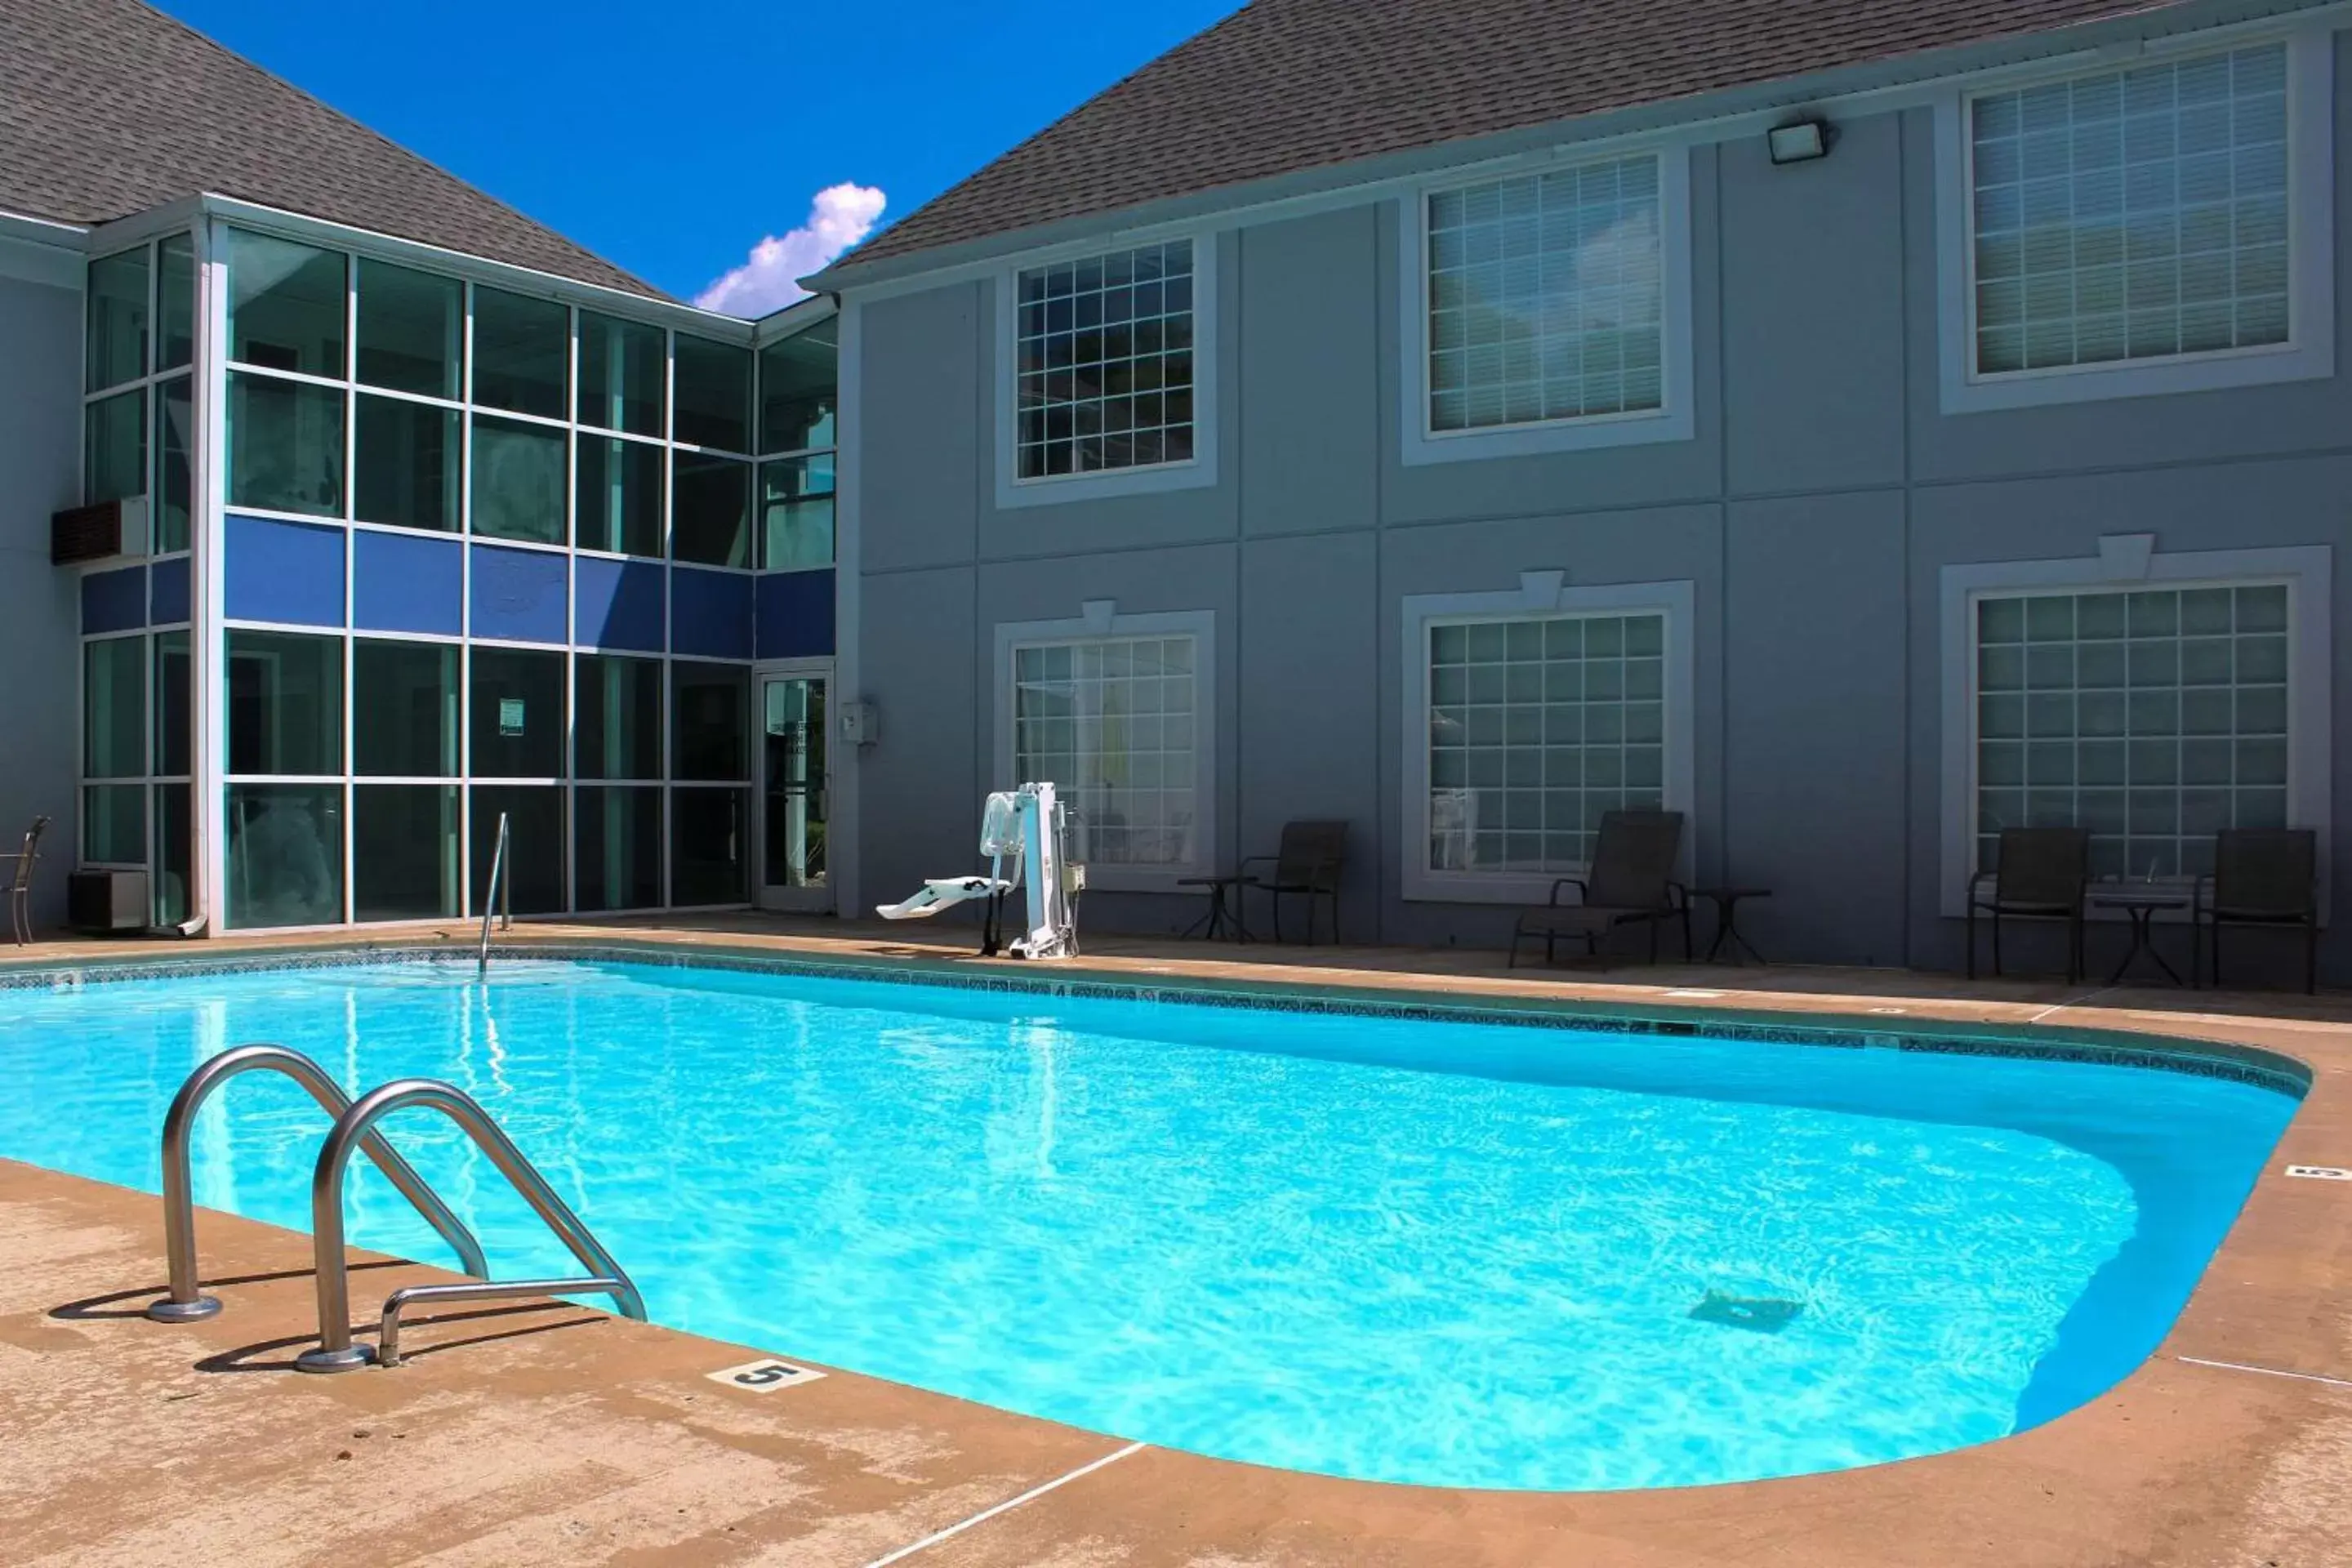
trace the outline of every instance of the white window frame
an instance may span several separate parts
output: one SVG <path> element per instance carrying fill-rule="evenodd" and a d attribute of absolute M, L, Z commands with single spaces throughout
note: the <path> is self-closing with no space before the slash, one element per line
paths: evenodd
<path fill-rule="evenodd" d="M 1400 459 L 1406 466 L 1536 455 L 1687 440 L 1695 437 L 1690 154 L 1683 144 L 1651 148 L 1613 146 L 1567 153 L 1540 163 L 1474 176 L 1458 173 L 1418 184 L 1400 197 L 1399 344 L 1406 361 L 1397 380 L 1401 394 Z M 1661 268 L 1661 405 L 1656 409 L 1454 431 L 1434 432 L 1430 426 L 1428 212 L 1431 196 L 1449 190 L 1647 154 L 1659 163 Z"/>
<path fill-rule="evenodd" d="M 1987 374 L 1976 370 L 1974 183 L 1968 109 L 1977 93 L 1955 87 L 1935 101 L 1940 409 L 1947 415 L 2221 389 L 2330 377 L 2335 372 L 2333 33 L 2326 26 L 2306 26 L 2290 31 L 2173 40 L 2147 48 L 2147 60 L 2189 59 L 2284 40 L 2287 48 L 2289 336 L 2284 343 Z M 2076 67 L 2004 79 L 1990 92 L 2131 68 L 2132 59 L 2090 71 Z"/>
<path fill-rule="evenodd" d="M 995 274 L 995 364 L 992 381 L 995 407 L 994 458 L 995 503 L 999 510 L 1175 491 L 1215 485 L 1219 470 L 1220 309 L 1218 267 L 1219 229 L 1196 226 L 1113 237 L 1024 256 Z M 1021 273 L 1177 239 L 1192 243 L 1193 262 L 1193 448 L 1189 458 L 1118 469 L 1023 479 L 1018 473 L 1018 296 Z"/>
<path fill-rule="evenodd" d="M 1685 831 L 1679 863 L 1685 870 L 1696 862 L 1695 583 L 1687 581 L 1568 586 L 1562 571 L 1522 572 L 1519 587 L 1506 591 L 1407 595 L 1402 602 L 1402 891 L 1408 901 L 1526 905 L 1545 902 L 1556 879 L 1573 871 L 1487 873 L 1436 870 L 1430 868 L 1429 691 L 1432 627 L 1472 621 L 1510 621 L 1560 614 L 1601 616 L 1654 613 L 1664 617 L 1663 807 L 1685 813 Z"/>
<path fill-rule="evenodd" d="M 998 623 L 994 629 L 994 729 L 993 790 L 1012 790 L 1025 781 L 1014 777 L 1014 658 L 1018 649 L 1042 646 L 1083 644 L 1142 637 L 1189 636 L 1194 642 L 1194 826 L 1192 858 L 1184 863 L 1161 866 L 1089 865 L 1088 886 L 1095 889 L 1173 892 L 1180 879 L 1214 874 L 1220 861 L 1216 754 L 1218 708 L 1215 612 L 1209 610 L 1139 614 L 1118 614 L 1113 601 L 1088 601 L 1076 619 Z"/>
<path fill-rule="evenodd" d="M 2159 585 L 2168 588 L 2283 584 L 2288 589 L 2288 824 L 2317 830 L 2322 870 L 2322 920 L 2326 920 L 2332 795 L 2332 546 L 2318 545 L 2204 552 L 2158 552 L 2152 533 L 2103 536 L 2096 557 L 1946 565 L 1940 572 L 1943 788 L 1940 913 L 1956 919 L 1964 915 L 1977 835 L 1978 690 L 1976 618 L 1978 600 L 2047 592 L 2081 593 Z"/>

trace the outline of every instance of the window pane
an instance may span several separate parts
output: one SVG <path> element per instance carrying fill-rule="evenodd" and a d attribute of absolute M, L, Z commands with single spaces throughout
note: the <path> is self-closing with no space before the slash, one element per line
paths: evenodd
<path fill-rule="evenodd" d="M 1502 426 L 1654 410 L 1664 406 L 1662 215 L 1659 160 L 1643 155 L 1435 193 L 1427 199 L 1429 426 L 1433 431 Z"/>
<path fill-rule="evenodd" d="M 650 444 L 583 434 L 578 440 L 578 545 L 583 548 L 655 557 L 662 555 L 663 447 Z"/>
<path fill-rule="evenodd" d="M 342 921 L 342 786 L 339 784 L 235 784 L 226 792 L 228 905 L 226 923 L 232 929 L 331 924 Z"/>
<path fill-rule="evenodd" d="M 143 247 L 94 261 L 88 266 L 86 371 L 86 390 L 94 391 L 136 379 L 146 373 L 149 322 L 148 250 Z"/>
<path fill-rule="evenodd" d="M 230 358 L 242 363 L 336 379 L 346 376 L 344 341 L 347 308 L 346 258 L 338 253 L 240 230 L 231 230 L 228 247 Z"/>
<path fill-rule="evenodd" d="M 1016 470 L 1023 479 L 1190 460 L 1193 443 L 1193 266 L 1192 243 L 1185 239 L 1023 272 L 1018 279 Z"/>
<path fill-rule="evenodd" d="M 463 331 L 463 287 L 457 280 L 362 258 L 358 272 L 356 380 L 368 384 L 449 399 L 459 396 Z"/>
<path fill-rule="evenodd" d="M 86 786 L 83 791 L 83 842 L 80 856 L 85 862 L 98 865 L 144 866 L 147 859 L 145 809 L 147 786 L 138 784 Z"/>
<path fill-rule="evenodd" d="M 2285 45 L 2270 43 L 2223 55 L 2155 64 L 1972 99 L 1969 107 L 1975 247 L 1974 294 L 1976 368 L 1989 374 L 2283 343 L 2289 338 L 2288 190 Z"/>
<path fill-rule="evenodd" d="M 352 897 L 354 920 L 362 921 L 455 917 L 461 909 L 458 789 L 456 785 L 357 785 L 352 792 Z"/>
<path fill-rule="evenodd" d="M 188 549 L 192 488 L 190 459 L 192 425 L 191 378 L 183 377 L 161 384 L 159 388 L 154 487 L 153 548 L 159 553 Z"/>
<path fill-rule="evenodd" d="M 471 650 L 471 774 L 476 777 L 550 778 L 563 777 L 563 714 L 564 654 L 477 647 Z"/>
<path fill-rule="evenodd" d="M 184 233 L 167 237 L 160 242 L 157 290 L 156 369 L 164 371 L 192 363 L 194 312 L 194 271 L 192 237 Z"/>
<path fill-rule="evenodd" d="M 188 631 L 181 630 L 156 633 L 153 656 L 153 773 L 163 777 L 183 776 L 192 773 L 192 670 Z"/>
<path fill-rule="evenodd" d="M 562 430 L 477 415 L 473 422 L 472 529 L 483 536 L 560 544 L 565 542 L 565 437 Z"/>
<path fill-rule="evenodd" d="M 474 294 L 474 339 L 473 402 L 482 405 L 555 418 L 562 418 L 566 406 L 565 392 L 570 331 L 569 310 L 562 304 L 477 286 Z"/>
<path fill-rule="evenodd" d="M 674 779 L 742 782 L 749 777 L 749 745 L 750 672 L 741 667 L 679 661 L 673 664 Z"/>
<path fill-rule="evenodd" d="M 677 403 L 675 438 L 679 441 L 737 452 L 751 450 L 751 354 L 745 349 L 682 335 L 676 339 L 675 393 Z"/>
<path fill-rule="evenodd" d="M 1118 639 L 1019 648 L 1014 655 L 1014 772 L 1022 781 L 1053 781 L 1079 809 L 1086 860 L 1105 865 L 1179 866 L 1193 863 L 1198 710 L 1192 637 Z"/>
<path fill-rule="evenodd" d="M 583 779 L 662 779 L 662 662 L 657 659 L 582 654 L 575 658 L 575 776 Z"/>
<path fill-rule="evenodd" d="M 357 397 L 354 462 L 354 515 L 361 521 L 444 531 L 458 527 L 459 416 L 454 409 L 362 395 Z"/>
<path fill-rule="evenodd" d="M 457 773 L 458 686 L 457 648 L 436 644 L 360 639 L 353 643 L 352 697 L 354 713 L 365 719 L 354 726 L 355 773 L 362 775 L 422 778 L 452 777 Z"/>
<path fill-rule="evenodd" d="M 147 721 L 145 676 L 147 650 L 143 635 L 86 642 L 84 651 L 84 775 L 92 778 L 129 778 L 147 773 L 144 732 Z"/>
<path fill-rule="evenodd" d="M 510 908 L 518 916 L 564 912 L 565 863 L 564 792 L 561 787 L 473 786 L 472 793 L 473 912 L 479 914 L 490 875 L 500 814 L 509 816 L 508 877 Z"/>
<path fill-rule="evenodd" d="M 576 858 L 581 910 L 609 910 L 661 907 L 662 789 L 656 787 L 587 787 L 576 791 Z"/>
<path fill-rule="evenodd" d="M 751 464 L 680 451 L 674 455 L 673 505 L 673 553 L 677 561 L 738 567 L 751 565 L 749 517 Z"/>
<path fill-rule="evenodd" d="M 580 320 L 578 421 L 583 424 L 655 437 L 663 435 L 664 333 L 658 329 L 583 311 Z"/>
<path fill-rule="evenodd" d="M 749 795 L 741 790 L 682 788 L 673 791 L 672 904 L 681 908 L 747 901 Z"/>
<path fill-rule="evenodd" d="M 85 411 L 85 452 L 84 500 L 89 504 L 145 493 L 145 392 L 136 389 L 89 404 Z"/>
<path fill-rule="evenodd" d="M 188 920 L 193 850 L 192 785 L 185 784 L 157 784 L 152 791 L 153 831 L 154 846 L 151 886 L 151 922 L 159 927 L 175 926 Z"/>
<path fill-rule="evenodd" d="M 761 465 L 761 567 L 772 571 L 830 566 L 834 563 L 835 498 L 835 462 L 831 453 Z"/>
<path fill-rule="evenodd" d="M 344 395 L 341 391 L 235 371 L 228 376 L 228 504 L 330 517 L 343 515 Z"/>
<path fill-rule="evenodd" d="M 228 773 L 240 775 L 341 775 L 342 765 L 342 642 L 338 637 L 232 629 L 226 633 L 229 669 Z"/>
<path fill-rule="evenodd" d="M 837 322 L 830 321 L 762 349 L 759 359 L 761 452 L 770 453 L 834 447 L 837 390 Z"/>

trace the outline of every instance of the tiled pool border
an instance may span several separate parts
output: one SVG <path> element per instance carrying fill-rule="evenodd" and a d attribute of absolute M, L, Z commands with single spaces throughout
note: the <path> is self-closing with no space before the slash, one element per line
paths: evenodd
<path fill-rule="evenodd" d="M 1370 996 L 1360 990 L 1271 984 L 1264 988 L 1031 973 L 956 972 L 882 958 L 850 961 L 695 944 L 558 939 L 492 945 L 493 960 L 611 963 L 786 974 L 805 978 L 929 985 L 986 992 L 1428 1021 L 1547 1027 L 1646 1036 L 1709 1037 L 1828 1048 L 1884 1048 L 1927 1053 L 2029 1058 L 2147 1068 L 2242 1082 L 2302 1100 L 2312 1086 L 2311 1069 L 2287 1055 L 2221 1041 L 2043 1024 L 1989 1031 L 1974 1024 L 1899 1031 L 1864 1026 L 1843 1014 L 1795 1014 L 1789 1022 L 1761 1022 L 1752 1015 L 1714 1016 L 1710 1007 L 1668 1008 L 1655 1014 L 1536 997 L 1498 996 L 1482 1004 Z M 87 984 L 262 972 L 428 963 L 474 963 L 475 952 L 446 945 L 389 944 L 271 952 L 251 951 L 209 958 L 102 960 L 75 964 L 0 968 L 0 990 L 77 988 Z"/>

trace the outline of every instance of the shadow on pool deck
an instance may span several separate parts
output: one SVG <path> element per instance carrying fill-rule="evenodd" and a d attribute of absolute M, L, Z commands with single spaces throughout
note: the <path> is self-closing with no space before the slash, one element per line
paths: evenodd
<path fill-rule="evenodd" d="M 205 1323 L 163 1327 L 137 1315 L 163 1277 L 153 1197 L 0 1161 L 0 1563 L 671 1563 L 857 1568 L 918 1545 L 911 1568 L 1246 1568 L 1273 1564 L 1693 1568 L 1698 1564 L 2120 1568 L 2179 1564 L 2346 1568 L 2352 1550 L 2352 1184 L 2284 1178 L 2286 1163 L 2352 1165 L 2352 1011 L 2347 998 L 2139 992 L 1864 971 L 1705 969 L 1505 972 L 1497 954 L 1218 947 L 1097 938 L 1087 959 L 1055 971 L 1168 984 L 1313 986 L 1505 1002 L 1847 1017 L 1890 1028 L 1904 1021 L 2070 1025 L 2230 1040 L 2296 1057 L 2314 1069 L 2313 1090 L 2163 1352 L 2107 1395 L 2033 1432 L 1973 1449 L 1841 1474 L 1679 1491 L 1544 1496 L 1377 1486 L 1258 1468 L 1147 1447 L 845 1373 L 762 1394 L 707 1379 L 758 1353 L 556 1303 L 455 1311 L 415 1321 L 410 1365 L 316 1378 L 285 1369 L 315 1331 L 307 1237 L 210 1213 L 200 1226 L 205 1271 L 228 1310 Z M 961 933 L 734 916 L 707 921 L 519 926 L 512 942 L 654 942 L 964 968 Z M 355 945 L 310 938 L 37 946 L 34 964 Z M 398 1285 L 446 1277 L 416 1265 L 373 1258 L 354 1279 L 361 1313 Z M 373 945 L 464 944 L 469 933 L 446 924 L 369 938 Z"/>

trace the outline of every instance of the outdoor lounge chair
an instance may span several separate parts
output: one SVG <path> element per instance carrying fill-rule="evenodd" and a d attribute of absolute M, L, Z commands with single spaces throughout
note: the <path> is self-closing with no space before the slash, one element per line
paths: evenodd
<path fill-rule="evenodd" d="M 1274 941 L 1282 941 L 1280 914 L 1286 896 L 1304 897 L 1307 907 L 1307 944 L 1314 943 L 1316 906 L 1318 900 L 1328 902 L 1330 937 L 1338 944 L 1338 897 L 1346 858 L 1348 822 L 1327 821 L 1290 821 L 1282 828 L 1276 855 L 1244 858 L 1240 864 L 1244 886 L 1260 889 L 1269 895 Z M 1249 874 L 1252 865 L 1271 866 L 1271 872 L 1261 877 Z"/>
<path fill-rule="evenodd" d="M 2213 984 L 2220 986 L 2219 932 L 2223 924 L 2303 930 L 2306 994 L 2315 990 L 2318 892 L 2316 834 L 2312 830 L 2230 828 L 2217 835 L 2214 872 L 2198 879 L 2192 900 L 2192 982 L 2209 934 Z"/>
<path fill-rule="evenodd" d="M 1586 877 L 1556 879 L 1547 905 L 1521 912 L 1513 933 L 1508 966 L 1515 968 L 1522 942 L 1532 935 L 1543 937 L 1546 963 L 1552 963 L 1559 938 L 1582 937 L 1589 955 L 1598 955 L 1600 941 L 1622 926 L 1644 922 L 1650 930 L 1649 963 L 1658 962 L 1658 927 L 1666 921 L 1680 919 L 1685 959 L 1692 951 L 1688 899 L 1671 877 L 1679 853 L 1684 817 L 1681 812 L 1618 810 L 1604 814 Z M 1570 886 L 1580 889 L 1580 902 L 1570 906 L 1559 903 L 1562 889 Z"/>
<path fill-rule="evenodd" d="M 2068 982 L 2080 981 L 2084 964 L 2084 908 L 2089 876 L 2089 833 L 2080 827 L 2009 827 L 2000 833 L 1997 869 L 1978 873 L 1969 883 L 1966 913 L 1967 976 L 1977 977 L 1975 929 L 1980 910 L 1991 916 L 1993 974 L 2002 973 L 2000 934 L 2005 919 L 2063 921 L 2068 925 Z"/>
<path fill-rule="evenodd" d="M 16 863 L 9 888 L 10 910 L 14 937 L 17 945 L 27 945 L 31 940 L 31 895 L 41 840 L 51 820 L 50 816 L 43 815 L 36 817 L 24 837 L 21 850 L 13 855 L 0 857 L 14 859 Z"/>

